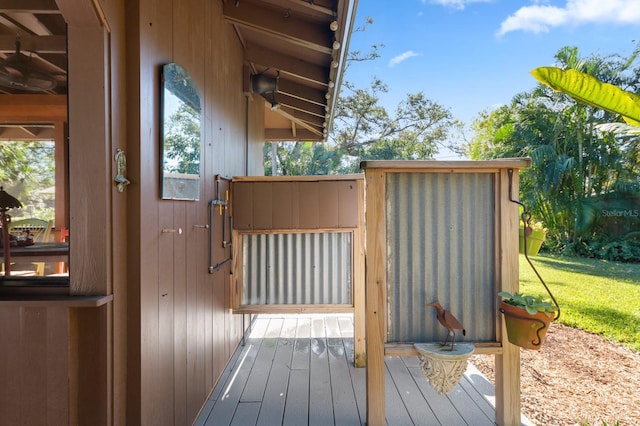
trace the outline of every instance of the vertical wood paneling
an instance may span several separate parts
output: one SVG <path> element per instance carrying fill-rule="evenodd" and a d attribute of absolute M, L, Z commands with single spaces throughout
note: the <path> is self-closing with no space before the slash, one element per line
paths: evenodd
<path fill-rule="evenodd" d="M 208 231 L 193 226 L 208 224 L 208 202 L 215 197 L 215 175 L 243 174 L 247 152 L 245 148 L 245 104 L 241 89 L 242 56 L 237 38 L 231 27 L 223 21 L 220 3 L 198 0 L 179 2 L 164 0 L 141 0 L 138 24 L 141 48 L 139 53 L 140 107 L 139 151 L 133 155 L 140 167 L 138 178 L 142 184 L 133 194 L 137 201 L 134 210 L 140 223 L 139 245 L 134 251 L 140 258 L 140 358 L 133 362 L 133 372 L 140 369 L 140 420 L 133 423 L 161 425 L 191 423 L 223 369 L 229 355 L 238 342 L 239 334 L 228 331 L 230 325 L 238 323 L 225 308 L 225 292 L 229 291 L 229 263 L 212 274 L 208 274 Z M 158 111 L 158 66 L 169 61 L 177 62 L 188 70 L 200 91 L 203 109 L 201 172 L 202 182 L 200 201 L 194 202 L 159 200 Z M 213 216 L 214 261 L 219 262 L 230 254 L 231 247 L 222 248 L 222 219 L 217 208 Z M 182 229 L 183 233 L 161 233 L 162 229 Z M 261 146 L 251 139 L 251 150 L 258 152 Z M 245 221 L 253 227 L 253 216 Z M 260 123 L 251 123 L 252 130 Z M 246 222 L 236 215 L 235 220 Z"/>
<path fill-rule="evenodd" d="M 238 182 L 233 184 L 233 206 L 234 228 L 241 230 L 248 230 L 253 228 L 253 182 Z"/>
<path fill-rule="evenodd" d="M 68 97 L 75 100 L 69 103 L 69 120 L 74 124 L 69 126 L 69 179 L 71 184 L 70 211 L 70 230 L 74 237 L 74 248 L 70 253 L 70 285 L 72 294 L 80 295 L 93 294 L 105 294 L 110 288 L 109 272 L 111 241 L 111 223 L 108 219 L 110 208 L 111 177 L 110 126 L 108 111 L 110 103 L 107 78 L 109 64 L 107 48 L 107 35 L 104 28 L 97 26 L 70 26 L 68 28 L 68 50 L 70 83 Z"/>
<path fill-rule="evenodd" d="M 360 225 L 364 226 L 363 221 L 360 220 L 359 211 L 358 209 L 360 205 L 359 202 L 360 193 L 358 187 L 362 180 L 356 181 L 336 181 L 338 188 L 338 222 L 340 227 L 352 227 L 354 228 Z M 364 191 L 362 188 L 362 194 Z"/>
<path fill-rule="evenodd" d="M 253 218 L 252 220 L 254 229 L 259 230 L 272 229 L 272 223 L 273 202 L 272 193 L 272 183 L 268 182 L 253 182 L 253 192 L 252 196 L 253 200 Z"/>
<path fill-rule="evenodd" d="M 293 204 L 293 182 L 273 182 L 272 187 L 273 191 L 272 195 L 273 199 L 273 212 L 272 225 L 274 229 L 286 229 L 294 227 L 292 206 Z"/>
<path fill-rule="evenodd" d="M 314 229 L 319 227 L 319 209 L 318 186 L 316 182 L 298 182 L 299 192 L 299 213 L 300 217 L 299 222 L 301 229 Z"/>
<path fill-rule="evenodd" d="M 28 425 L 55 424 L 66 424 L 70 423 L 69 412 L 69 333 L 67 308 L 30 307 L 0 307 L 0 332 L 5 350 L 0 351 L 0 410 L 2 414 L 0 424 L 7 425 L 21 424 Z"/>
<path fill-rule="evenodd" d="M 173 44 L 173 0 L 140 0 L 138 30 L 140 35 L 139 48 L 139 74 L 133 79 L 139 86 L 140 117 L 139 146 L 133 145 L 134 149 L 139 147 L 138 159 L 140 166 L 138 179 L 140 191 L 137 195 L 140 233 L 140 246 L 137 254 L 140 264 L 140 299 L 141 333 L 139 341 L 132 344 L 140 347 L 140 356 L 136 359 L 134 353 L 134 371 L 139 368 L 141 381 L 140 389 L 134 393 L 134 398 L 140 398 L 140 414 L 131 420 L 136 423 L 164 425 L 173 420 L 173 399 L 166 396 L 173 388 L 172 375 L 168 376 L 167 367 L 173 371 L 173 366 L 161 361 L 166 357 L 162 352 L 166 345 L 162 345 L 161 326 L 161 315 L 168 313 L 162 308 L 161 291 L 169 285 L 160 281 L 173 274 L 172 234 L 160 234 L 163 228 L 173 229 L 172 202 L 159 202 L 160 187 L 159 176 L 159 125 L 158 121 L 159 101 L 159 65 L 171 61 L 172 53 L 170 49 Z"/>
<path fill-rule="evenodd" d="M 317 183 L 318 191 L 318 197 L 321 201 L 318 206 L 319 211 L 318 220 L 318 228 L 326 228 L 337 227 L 340 225 L 339 218 L 340 203 L 338 182 L 332 181 L 321 181 Z"/>

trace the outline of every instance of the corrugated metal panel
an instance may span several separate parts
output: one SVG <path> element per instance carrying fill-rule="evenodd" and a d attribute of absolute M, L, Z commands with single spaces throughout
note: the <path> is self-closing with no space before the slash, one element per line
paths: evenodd
<path fill-rule="evenodd" d="M 352 304 L 352 232 L 331 232 L 329 233 L 275 234 L 249 234 L 244 236 L 243 258 L 243 305 L 266 304 Z"/>
<path fill-rule="evenodd" d="M 387 245 L 388 261 L 387 276 L 389 309 L 388 342 L 423 342 L 444 340 L 447 331 L 436 320 L 435 309 L 425 305 L 437 299 L 443 306 L 457 317 L 466 328 L 466 338 L 459 332 L 455 340 L 478 341 L 495 341 L 495 279 L 495 202 L 494 175 L 490 173 L 388 173 L 387 178 Z"/>

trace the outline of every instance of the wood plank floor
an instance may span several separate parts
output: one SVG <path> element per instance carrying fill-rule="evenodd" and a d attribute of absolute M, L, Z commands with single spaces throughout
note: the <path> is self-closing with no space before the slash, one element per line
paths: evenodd
<path fill-rule="evenodd" d="M 194 425 L 200 426 L 249 425 L 319 425 L 366 425 L 366 369 L 354 368 L 353 331 L 353 316 L 348 314 L 326 315 L 259 315 L 244 346 L 240 346 L 232 358 Z M 439 395 L 424 377 L 417 356 L 398 357 L 385 357 L 386 369 L 386 416 L 388 425 L 494 425 L 494 387 L 471 365 L 458 386 L 448 395 Z"/>

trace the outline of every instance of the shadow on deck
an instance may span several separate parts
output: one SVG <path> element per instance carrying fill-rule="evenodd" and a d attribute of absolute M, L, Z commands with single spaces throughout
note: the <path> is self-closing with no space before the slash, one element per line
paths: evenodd
<path fill-rule="evenodd" d="M 353 316 L 348 314 L 325 315 L 261 315 L 256 319 L 245 345 L 238 348 L 193 425 L 297 425 L 366 425 L 366 369 L 354 367 L 353 332 Z M 418 358 L 414 356 L 386 356 L 385 360 L 386 368 L 386 417 L 388 425 L 495 425 L 494 387 L 471 363 L 461 382 L 447 395 L 438 394 L 423 375 Z M 523 424 L 530 424 L 524 417 Z"/>

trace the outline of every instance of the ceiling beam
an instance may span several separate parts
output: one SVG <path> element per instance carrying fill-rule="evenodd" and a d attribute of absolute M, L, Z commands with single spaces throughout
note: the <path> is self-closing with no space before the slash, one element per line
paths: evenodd
<path fill-rule="evenodd" d="M 294 110 L 283 105 L 281 105 L 278 110 L 278 113 L 294 121 L 299 125 L 310 130 L 319 134 L 323 134 L 322 133 L 324 118 L 321 119 L 315 116 L 308 114 L 303 111 Z"/>
<path fill-rule="evenodd" d="M 301 0 L 297 1 L 283 0 L 261 0 L 272 5 L 281 7 L 283 10 L 290 9 L 293 11 L 307 13 L 311 12 L 323 15 L 328 19 L 334 17 L 335 13 L 333 9 L 332 10 L 333 5 L 331 0 Z"/>
<path fill-rule="evenodd" d="M 298 19 L 296 14 L 287 15 L 286 11 L 278 12 L 272 9 L 261 7 L 257 4 L 240 1 L 237 7 L 230 1 L 226 1 L 223 6 L 225 18 L 233 24 L 254 30 L 296 45 L 330 55 L 332 51 L 332 34 L 326 26 L 318 23 Z"/>
<path fill-rule="evenodd" d="M 41 54 L 66 54 L 66 36 L 43 36 L 21 35 L 19 38 L 22 52 L 28 51 L 35 52 Z M 16 35 L 0 35 L 0 52 L 6 53 L 15 52 Z"/>
<path fill-rule="evenodd" d="M 279 104 L 284 105 L 296 110 L 303 111 L 309 114 L 314 115 L 321 118 L 324 118 L 326 114 L 326 110 L 325 107 L 317 104 L 307 102 L 298 98 L 291 97 L 281 93 L 280 92 L 277 96 L 276 100 Z"/>
<path fill-rule="evenodd" d="M 269 129 L 265 129 L 264 137 L 266 141 L 301 141 L 322 142 L 322 136 L 314 132 L 312 132 L 306 129 L 296 129 L 295 133 L 290 129 L 279 128 Z"/>
<path fill-rule="evenodd" d="M 60 13 L 55 2 L 48 0 L 2 0 L 0 8 L 0 13 L 25 13 L 48 14 L 58 14 Z"/>
<path fill-rule="evenodd" d="M 0 95 L 0 123 L 13 123 L 17 124 L 38 123 L 49 123 L 63 121 L 67 121 L 67 99 L 66 95 Z"/>
<path fill-rule="evenodd" d="M 100 0 L 85 0 L 81 1 L 73 0 L 55 0 L 66 21 L 69 26 L 80 27 L 90 27 L 103 26 L 108 33 L 110 29 L 102 8 Z"/>
<path fill-rule="evenodd" d="M 52 140 L 56 137 L 53 126 L 45 127 L 10 126 L 0 125 L 0 140 L 10 141 L 35 140 Z"/>
<path fill-rule="evenodd" d="M 248 45 L 245 49 L 244 54 L 246 61 L 277 69 L 284 73 L 318 84 L 324 85 L 328 85 L 329 70 L 328 68 L 316 65 L 302 60 L 264 47 Z"/>
<path fill-rule="evenodd" d="M 325 96 L 326 91 L 310 88 L 312 87 L 307 86 L 284 79 L 279 81 L 278 92 L 313 103 L 324 106 L 327 100 Z"/>

